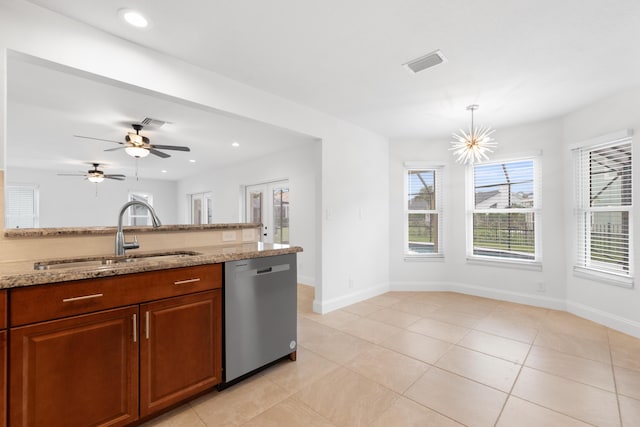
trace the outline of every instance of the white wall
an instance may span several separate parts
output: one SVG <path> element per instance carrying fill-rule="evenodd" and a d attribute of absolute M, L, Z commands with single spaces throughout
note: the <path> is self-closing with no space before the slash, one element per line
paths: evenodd
<path fill-rule="evenodd" d="M 635 266 L 636 284 L 634 290 L 574 276 L 571 268 L 567 269 L 566 277 L 568 300 L 568 310 L 640 337 L 640 292 L 638 288 L 637 274 L 640 263 L 640 212 L 636 211 L 640 200 L 640 153 L 638 142 L 640 138 L 640 87 L 628 90 L 614 96 L 609 97 L 568 115 L 564 121 L 564 131 L 563 138 L 565 142 L 562 153 L 567 166 L 564 180 L 567 188 L 571 188 L 573 176 L 571 167 L 572 157 L 568 146 L 626 129 L 635 129 L 633 148 L 634 161 L 633 166 L 633 196 L 636 209 L 632 217 L 633 240 L 635 247 L 631 264 Z M 567 196 L 567 202 L 565 219 L 568 262 L 574 260 L 575 246 L 575 220 L 572 213 L 571 198 Z"/>
<path fill-rule="evenodd" d="M 215 223 L 230 223 L 244 221 L 242 208 L 244 193 L 244 186 L 272 181 L 285 179 L 289 180 L 290 216 L 290 244 L 303 247 L 304 251 L 298 254 L 298 282 L 310 285 L 316 285 L 316 257 L 317 237 L 315 232 L 320 220 L 318 213 L 321 201 L 318 189 L 321 167 L 320 160 L 321 142 L 305 143 L 296 149 L 278 153 L 249 162 L 231 166 L 221 170 L 214 170 L 180 181 L 178 188 L 178 193 L 184 196 L 180 198 L 180 213 L 186 221 L 189 208 L 186 194 L 211 191 L 213 196 L 213 219 Z"/>
<path fill-rule="evenodd" d="M 382 291 L 388 279 L 388 141 L 383 137 L 330 116 L 232 80 L 102 32 L 21 0 L 5 0 L 0 5 L 0 50 L 11 49 L 65 65 L 224 111 L 296 131 L 322 140 L 321 167 L 321 204 L 316 209 L 316 215 L 322 215 L 316 230 L 316 283 L 320 285 L 317 289 L 314 308 L 323 311 Z M 0 63 L 1 79 L 6 82 L 6 60 L 3 54 Z M 0 145 L 5 146 L 4 117 L 0 123 Z M 5 86 L 0 84 L 0 96 L 5 99 Z M 354 286 L 349 287 L 349 276 Z"/>
<path fill-rule="evenodd" d="M 120 209 L 128 200 L 129 191 L 138 191 L 153 194 L 153 207 L 164 224 L 178 224 L 177 195 L 177 183 L 172 181 L 144 179 L 137 181 L 133 178 L 129 178 L 124 181 L 106 180 L 102 183 L 96 184 L 89 183 L 82 177 L 56 176 L 55 172 L 23 168 L 9 168 L 5 175 L 6 184 L 36 184 L 39 190 L 40 227 L 116 226 Z"/>
<path fill-rule="evenodd" d="M 393 289 L 449 289 L 498 298 L 556 308 L 564 308 L 565 288 L 564 280 L 565 264 L 564 246 L 557 244 L 555 236 L 563 233 L 564 187 L 561 183 L 564 178 L 561 151 L 561 123 L 559 119 L 509 128 L 498 129 L 493 136 L 499 144 L 491 159 L 509 158 L 541 152 L 543 214 L 537 220 L 537 225 L 542 227 L 542 245 L 543 271 L 527 270 L 494 263 L 471 263 L 466 260 L 466 245 L 465 166 L 455 163 L 449 149 L 449 141 L 392 141 L 390 160 L 390 282 Z M 445 260 L 425 261 L 405 261 L 403 255 L 403 201 L 404 161 L 421 161 L 445 164 L 443 193 L 445 213 L 444 240 Z M 544 283 L 546 291 L 541 293 L 537 290 L 540 282 Z"/>
<path fill-rule="evenodd" d="M 635 88 L 602 100 L 564 117 L 542 122 L 500 129 L 494 135 L 500 146 L 490 158 L 497 159 L 538 151 L 542 151 L 542 271 L 526 270 L 485 263 L 480 265 L 466 261 L 465 218 L 465 168 L 453 162 L 448 140 L 432 141 L 392 141 L 390 145 L 390 285 L 392 289 L 450 290 L 558 309 L 563 309 L 633 335 L 640 337 L 640 291 L 574 276 L 576 220 L 574 216 L 573 159 L 568 146 L 625 129 L 636 129 L 636 136 L 640 128 L 640 88 Z M 445 164 L 444 198 L 445 202 L 445 260 L 425 262 L 405 261 L 403 255 L 403 161 L 430 161 Z M 633 217 L 633 240 L 640 243 L 640 215 L 636 212 Z M 640 252 L 637 247 L 633 255 L 633 263 L 637 269 L 640 265 Z M 634 182 L 640 182 L 640 168 L 635 161 Z M 640 200 L 640 186 L 635 184 L 634 199 Z M 545 292 L 537 291 L 539 283 L 544 283 Z"/>

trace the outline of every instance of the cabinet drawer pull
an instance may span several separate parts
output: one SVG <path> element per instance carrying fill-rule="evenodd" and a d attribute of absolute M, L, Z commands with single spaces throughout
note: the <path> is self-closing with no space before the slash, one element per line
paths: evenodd
<path fill-rule="evenodd" d="M 202 279 L 198 278 L 195 278 L 191 279 L 183 280 L 179 281 L 175 281 L 174 284 L 177 285 L 186 284 L 200 281 Z"/>
<path fill-rule="evenodd" d="M 135 314 L 134 313 L 132 317 L 133 329 L 133 342 L 137 342 L 137 315 Z"/>
<path fill-rule="evenodd" d="M 149 319 L 150 315 L 149 311 L 146 311 L 145 316 L 145 332 L 146 338 L 148 341 L 150 332 L 149 331 Z"/>
<path fill-rule="evenodd" d="M 71 302 L 76 301 L 89 299 L 102 297 L 104 295 L 101 293 L 97 294 L 95 294 L 82 296 L 76 297 L 66 298 L 61 301 L 65 302 Z"/>

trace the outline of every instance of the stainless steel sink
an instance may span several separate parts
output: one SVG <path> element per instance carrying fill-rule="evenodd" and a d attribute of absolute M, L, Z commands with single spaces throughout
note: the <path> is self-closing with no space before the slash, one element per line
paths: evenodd
<path fill-rule="evenodd" d="M 146 261 L 153 261 L 170 260 L 200 255 L 202 253 L 191 251 L 167 251 L 169 252 L 148 253 L 134 254 L 123 256 L 106 256 L 94 257 L 72 258 L 47 260 L 43 261 L 38 261 L 34 263 L 34 270 L 48 270 L 59 269 L 78 268 L 97 267 L 127 263 L 134 263 Z"/>

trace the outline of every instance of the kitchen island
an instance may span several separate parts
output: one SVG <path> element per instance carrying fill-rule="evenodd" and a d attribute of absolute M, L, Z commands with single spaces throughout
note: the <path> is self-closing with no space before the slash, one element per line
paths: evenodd
<path fill-rule="evenodd" d="M 224 280 L 223 265 L 228 262 L 295 254 L 303 249 L 295 246 L 236 241 L 231 243 L 199 246 L 178 245 L 179 249 L 146 245 L 147 250 L 130 251 L 124 260 L 107 253 L 80 254 L 58 258 L 44 257 L 1 262 L 0 267 L 0 318 L 4 319 L 6 328 L 0 331 L 4 370 L 7 374 L 2 388 L 8 396 L 0 399 L 0 407 L 7 402 L 8 415 L 0 419 L 0 425 L 20 425 L 77 426 L 89 425 L 122 426 L 137 424 L 211 389 L 223 381 L 223 344 Z"/>

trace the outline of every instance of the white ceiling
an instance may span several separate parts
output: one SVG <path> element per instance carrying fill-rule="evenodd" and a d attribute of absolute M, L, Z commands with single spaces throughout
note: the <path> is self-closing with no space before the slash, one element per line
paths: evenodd
<path fill-rule="evenodd" d="M 177 180 L 193 175 L 204 170 L 214 170 L 290 149 L 311 142 L 313 138 L 265 124 L 206 109 L 145 90 L 73 70 L 20 54 L 11 54 L 8 59 L 7 122 L 7 165 L 10 179 L 11 167 L 28 167 L 58 173 L 86 172 L 92 163 L 101 163 L 100 169 L 109 174 L 122 174 L 133 177 Z M 150 138 L 151 144 L 190 146 L 191 152 L 161 150 L 172 157 L 165 159 L 152 155 L 137 161 L 122 150 L 104 151 L 122 146 L 109 142 L 78 138 L 73 135 L 79 135 L 124 142 L 126 134 L 133 131 L 131 124 L 140 122 L 145 117 L 171 122 L 159 128 L 146 127 L 141 133 Z M 236 148 L 232 146 L 233 141 L 241 145 Z"/>
<path fill-rule="evenodd" d="M 496 128 L 563 115 L 597 99 L 640 84 L 640 0 L 549 0 L 527 1 L 499 0 L 327 0 L 315 2 L 295 0 L 174 1 L 164 0 L 33 0 L 32 2 L 134 42 L 180 58 L 245 83 L 342 118 L 392 138 L 421 138 L 444 137 L 468 123 L 467 104 L 478 103 L 477 121 Z M 440 48 L 449 62 L 412 76 L 400 64 Z M 143 11 L 153 25 L 143 31 L 129 27 L 120 20 L 116 10 L 125 7 Z"/>

